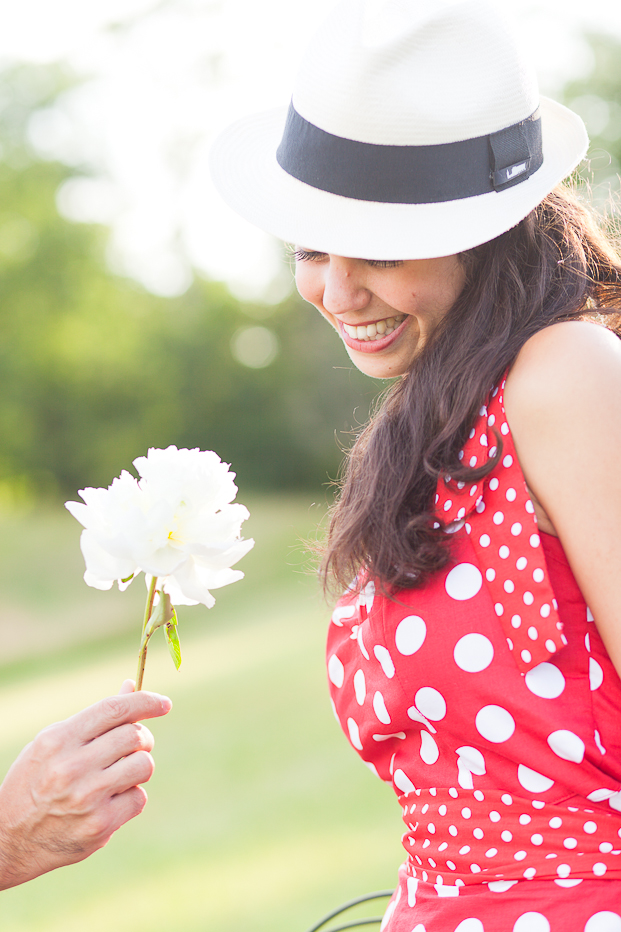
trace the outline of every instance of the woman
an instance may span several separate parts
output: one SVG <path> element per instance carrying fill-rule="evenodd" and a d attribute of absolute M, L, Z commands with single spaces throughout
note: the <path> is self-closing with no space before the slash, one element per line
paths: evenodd
<path fill-rule="evenodd" d="M 621 455 L 621 314 L 621 260 L 562 181 L 586 154 L 587 138 L 580 118 L 539 94 L 497 5 L 480 0 L 346 2 L 337 6 L 306 54 L 285 125 L 273 114 L 244 121 L 223 134 L 213 152 L 212 169 L 223 196 L 243 215 L 296 245 L 297 287 L 339 333 L 354 364 L 372 377 L 399 379 L 351 452 L 340 498 L 333 513 L 324 565 L 325 576 L 347 589 L 333 613 L 328 642 L 328 671 L 336 713 L 351 743 L 371 769 L 394 786 L 402 809 L 407 857 L 383 926 L 388 932 L 610 932 L 621 929 L 621 741 L 617 724 L 621 692 L 621 580 L 621 491 L 613 477 Z"/>

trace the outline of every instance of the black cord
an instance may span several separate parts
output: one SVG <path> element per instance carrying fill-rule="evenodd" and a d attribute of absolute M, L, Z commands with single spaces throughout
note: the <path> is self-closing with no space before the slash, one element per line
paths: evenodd
<path fill-rule="evenodd" d="M 380 891 L 350 900 L 325 916 L 316 924 L 307 930 L 307 932 L 318 932 L 318 930 L 332 919 L 357 905 L 376 899 L 391 897 L 395 890 L 386 890 Z M 358 926 L 381 922 L 381 918 L 369 918 L 365 919 L 360 919 L 332 929 L 328 932 L 340 932 L 345 929 L 352 928 Z"/>
<path fill-rule="evenodd" d="M 372 918 L 366 918 L 352 921 L 345 924 L 333 927 L 327 932 L 341 932 L 348 929 L 359 928 L 364 925 L 381 924 L 382 920 L 382 917 L 376 917 Z"/>

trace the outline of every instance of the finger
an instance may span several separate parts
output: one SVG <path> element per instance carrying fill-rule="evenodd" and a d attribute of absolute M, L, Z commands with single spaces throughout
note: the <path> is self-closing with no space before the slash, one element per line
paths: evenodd
<path fill-rule="evenodd" d="M 86 836 L 87 842 L 79 859 L 86 857 L 105 845 L 109 840 L 112 834 L 130 819 L 140 814 L 143 810 L 147 801 L 146 791 L 140 786 L 133 786 L 122 793 L 105 799 L 93 812 L 87 822 L 88 831 Z"/>
<path fill-rule="evenodd" d="M 141 786 L 133 786 L 125 791 L 110 798 L 107 804 L 109 823 L 112 826 L 111 831 L 115 831 L 128 821 L 141 813 L 145 807 L 148 799 L 146 790 Z"/>
<path fill-rule="evenodd" d="M 141 750 L 151 752 L 155 742 L 154 736 L 146 726 L 140 723 L 130 723 L 119 726 L 89 742 L 79 750 L 80 764 L 84 771 L 103 770 L 122 758 Z"/>
<path fill-rule="evenodd" d="M 145 691 L 134 692 L 134 693 L 108 697 L 68 719 L 62 725 L 78 743 L 86 743 L 121 725 L 168 714 L 172 706 L 171 700 L 158 694 Z"/>
<path fill-rule="evenodd" d="M 106 795 L 113 796 L 121 794 L 132 787 L 149 781 L 155 769 L 155 763 L 151 755 L 145 751 L 138 751 L 114 763 L 103 772 L 104 784 L 103 788 Z"/>
<path fill-rule="evenodd" d="M 125 679 L 119 690 L 119 695 L 127 694 L 135 692 L 135 681 L 131 679 Z"/>

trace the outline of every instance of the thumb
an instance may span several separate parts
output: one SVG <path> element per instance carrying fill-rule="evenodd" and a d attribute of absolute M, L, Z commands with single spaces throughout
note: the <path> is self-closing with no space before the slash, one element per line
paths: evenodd
<path fill-rule="evenodd" d="M 131 679 L 125 679 L 119 691 L 119 695 L 127 694 L 135 692 L 135 681 Z"/>

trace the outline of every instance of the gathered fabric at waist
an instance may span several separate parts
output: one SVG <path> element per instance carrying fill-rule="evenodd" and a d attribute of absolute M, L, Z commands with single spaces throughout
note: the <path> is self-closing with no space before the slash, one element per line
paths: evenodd
<path fill-rule="evenodd" d="M 512 880 L 552 879 L 563 885 L 570 886 L 581 879 L 621 879 L 621 813 L 591 808 L 587 800 L 571 799 L 559 804 L 522 798 L 495 790 L 465 790 L 452 788 L 415 789 L 399 797 L 407 830 L 402 840 L 408 856 L 406 868 L 409 875 L 425 882 L 457 886 L 481 883 L 501 883 Z"/>

